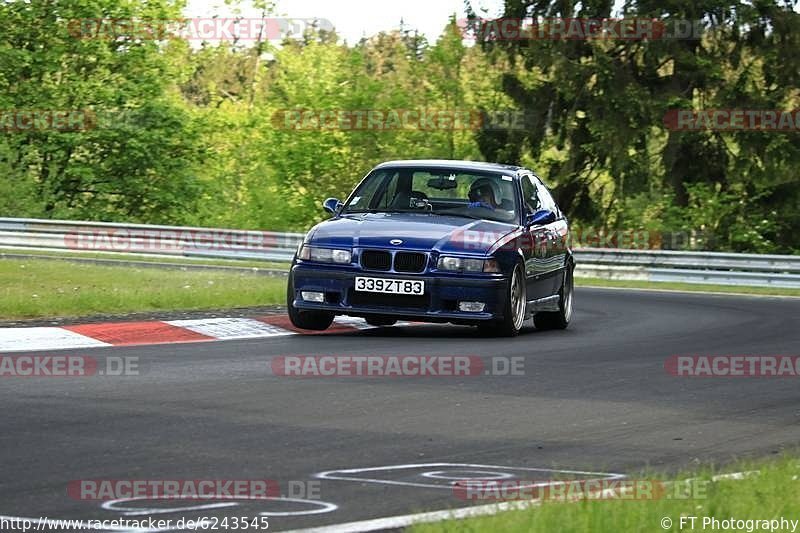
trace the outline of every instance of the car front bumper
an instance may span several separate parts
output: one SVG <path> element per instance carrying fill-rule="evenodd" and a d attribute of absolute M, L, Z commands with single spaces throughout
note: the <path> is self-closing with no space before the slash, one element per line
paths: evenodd
<path fill-rule="evenodd" d="M 502 318 L 507 291 L 508 277 L 501 275 L 476 275 L 472 276 L 423 274 L 403 274 L 371 271 L 304 263 L 293 264 L 291 273 L 294 286 L 294 307 L 305 310 L 322 310 L 334 312 L 334 314 L 366 317 L 380 315 L 412 320 L 435 322 L 478 323 Z M 363 276 L 387 279 L 420 280 L 425 281 L 425 294 L 421 296 L 405 296 L 355 291 L 355 276 Z M 483 312 L 464 312 L 457 308 L 460 301 L 472 301 L 485 302 Z M 324 292 L 325 303 L 312 302 L 301 299 L 301 291 Z"/>

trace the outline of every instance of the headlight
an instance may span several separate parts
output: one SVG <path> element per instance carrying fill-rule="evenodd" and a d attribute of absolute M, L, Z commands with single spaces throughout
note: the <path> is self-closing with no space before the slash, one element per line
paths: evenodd
<path fill-rule="evenodd" d="M 487 272 L 496 273 L 500 272 L 499 266 L 496 260 L 492 259 L 485 260 L 483 259 L 472 259 L 447 256 L 441 256 L 438 261 L 437 268 L 440 270 L 466 272 Z"/>
<path fill-rule="evenodd" d="M 320 248 L 306 245 L 302 245 L 298 254 L 298 259 L 330 263 L 347 264 L 351 263 L 351 251 L 349 250 L 340 249 Z"/>

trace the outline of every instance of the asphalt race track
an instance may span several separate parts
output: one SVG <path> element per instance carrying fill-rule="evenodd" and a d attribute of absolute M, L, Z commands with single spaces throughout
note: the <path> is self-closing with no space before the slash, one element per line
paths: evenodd
<path fill-rule="evenodd" d="M 579 288 L 576 293 L 574 322 L 566 332 L 538 332 L 531 326 L 515 339 L 486 339 L 471 328 L 439 325 L 383 328 L 328 335 L 300 335 L 240 341 L 93 349 L 92 357 L 137 356 L 144 372 L 141 376 L 80 378 L 8 378 L 0 380 L 0 466 L 0 516 L 96 519 L 137 516 L 136 509 L 161 508 L 160 518 L 269 515 L 270 530 L 294 529 L 468 506 L 450 489 L 449 480 L 482 475 L 528 479 L 560 475 L 526 468 L 634 475 L 648 468 L 673 471 L 703 462 L 725 463 L 739 457 L 766 456 L 795 448 L 800 441 L 800 391 L 797 378 L 690 378 L 669 376 L 663 365 L 671 355 L 800 355 L 800 299 L 711 295 Z M 319 494 L 293 494 L 313 501 L 239 501 L 228 507 L 176 511 L 177 503 L 126 502 L 101 508 L 103 502 L 81 501 L 68 496 L 69 481 L 82 479 L 277 480 L 282 491 L 291 484 Z M 524 358 L 524 375 L 399 378 L 299 378 L 272 375 L 269 362 L 279 355 L 468 355 Z M 323 471 L 373 469 L 332 475 L 358 480 L 318 479 Z M 90 354 L 86 349 L 64 353 Z"/>

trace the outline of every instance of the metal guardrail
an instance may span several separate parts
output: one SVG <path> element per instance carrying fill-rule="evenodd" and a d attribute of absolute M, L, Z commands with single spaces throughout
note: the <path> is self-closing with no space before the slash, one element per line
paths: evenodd
<path fill-rule="evenodd" d="M 611 279 L 618 279 L 746 286 L 768 286 L 790 288 L 800 288 L 800 256 L 780 255 L 654 250 L 629 250 L 596 248 L 575 249 L 578 276 Z"/>
<path fill-rule="evenodd" d="M 208 228 L 32 219 L 0 218 L 0 248 L 19 250 L 47 250 L 57 252 L 112 252 L 164 258 L 229 259 L 289 262 L 305 234 Z M 612 279 L 663 281 L 750 286 L 767 286 L 800 288 L 800 256 L 596 248 L 575 249 L 578 276 Z"/>
<path fill-rule="evenodd" d="M 277 261 L 290 261 L 295 251 L 304 238 L 304 234 L 210 228 L 169 226 L 33 219 L 0 218 L 0 247 L 18 249 L 81 252 L 111 252 L 148 255 L 169 258 L 181 257 L 192 258 L 239 259 Z"/>

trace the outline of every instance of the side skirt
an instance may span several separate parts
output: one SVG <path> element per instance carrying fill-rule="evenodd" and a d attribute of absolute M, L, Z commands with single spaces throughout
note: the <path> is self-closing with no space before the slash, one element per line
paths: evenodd
<path fill-rule="evenodd" d="M 526 315 L 542 311 L 559 311 L 559 295 L 555 294 L 547 297 L 527 302 Z"/>

